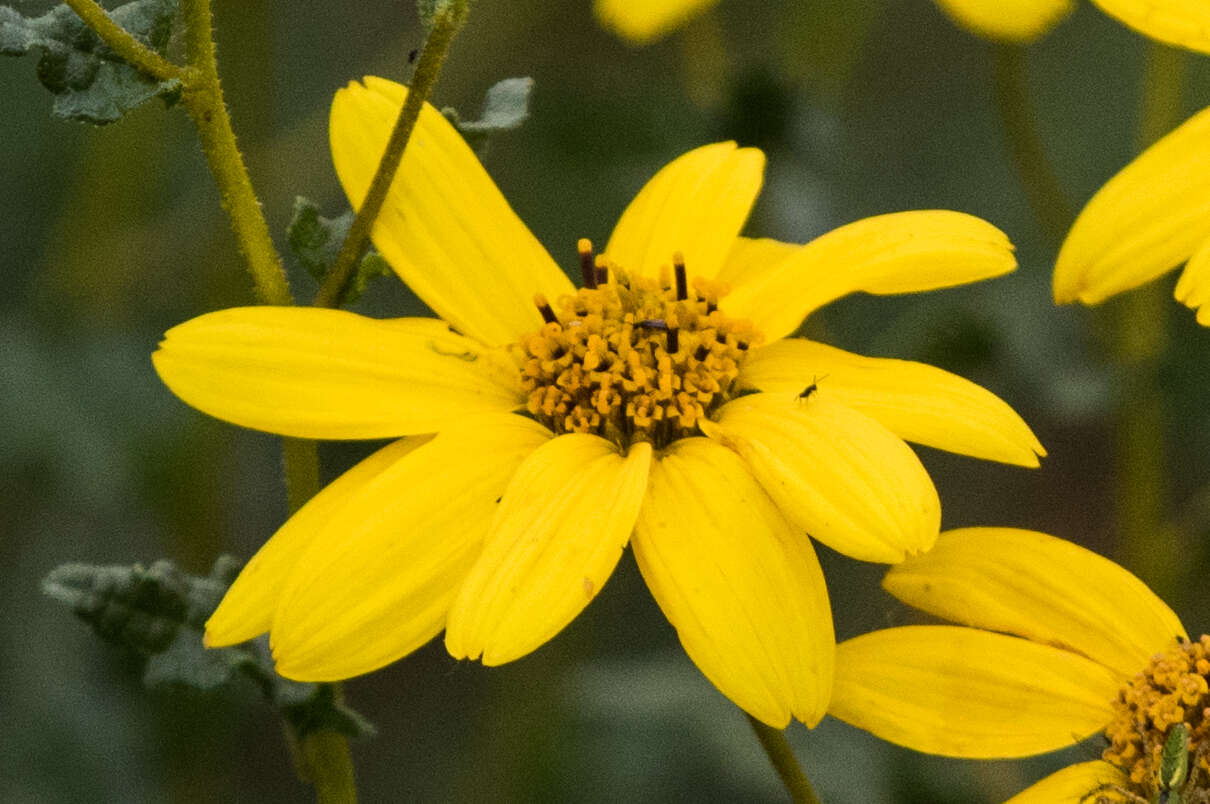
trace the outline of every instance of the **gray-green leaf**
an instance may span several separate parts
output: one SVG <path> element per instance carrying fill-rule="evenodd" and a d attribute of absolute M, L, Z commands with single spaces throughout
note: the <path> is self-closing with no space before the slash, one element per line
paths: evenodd
<path fill-rule="evenodd" d="M 531 77 L 515 77 L 501 80 L 487 90 L 480 120 L 463 121 L 455 109 L 446 106 L 442 112 L 476 151 L 482 152 L 491 136 L 498 133 L 517 129 L 529 117 L 529 102 L 534 83 Z"/>
<path fill-rule="evenodd" d="M 118 57 L 67 5 L 59 5 L 40 17 L 26 17 L 9 6 L 0 6 L 0 55 L 20 56 L 35 48 L 43 50 L 36 69 L 39 81 L 56 96 L 51 113 L 57 117 L 100 125 L 116 121 L 128 111 L 157 96 L 172 104 L 179 96 L 181 85 L 177 80 L 161 81 L 145 75 Z M 159 51 L 167 47 L 178 0 L 135 0 L 109 12 L 115 22 L 145 44 Z"/>
<path fill-rule="evenodd" d="M 336 259 L 354 219 L 354 214 L 350 209 L 335 218 L 327 218 L 319 214 L 318 206 L 307 198 L 299 196 L 295 200 L 293 218 L 287 229 L 288 246 L 299 262 L 317 282 L 323 282 Z M 357 270 L 339 301 L 341 305 L 354 303 L 362 294 L 372 278 L 389 273 L 389 268 L 385 260 L 371 248 L 360 262 Z"/>

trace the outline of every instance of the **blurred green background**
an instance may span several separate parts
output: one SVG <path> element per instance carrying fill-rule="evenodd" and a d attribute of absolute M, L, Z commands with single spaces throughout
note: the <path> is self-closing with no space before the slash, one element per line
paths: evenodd
<path fill-rule="evenodd" d="M 1051 453 L 1035 472 L 920 450 L 942 494 L 945 526 L 1004 525 L 1042 529 L 1118 558 L 1172 603 L 1193 635 L 1210 629 L 1205 593 L 1210 527 L 1210 336 L 1163 286 L 1097 310 L 1053 307 L 1048 283 L 1056 249 L 1030 208 L 1007 143 L 994 89 L 994 47 L 955 28 L 929 0 L 729 0 L 653 47 L 632 49 L 595 25 L 587 0 L 477 0 L 434 97 L 472 117 L 495 80 L 525 74 L 536 79 L 529 122 L 492 142 L 485 163 L 519 214 L 569 270 L 578 236 L 603 242 L 627 200 L 657 168 L 690 147 L 726 137 L 767 150 L 767 184 L 748 231 L 801 242 L 860 216 L 939 206 L 979 214 L 1003 228 L 1018 246 L 1021 270 L 996 282 L 920 296 L 844 299 L 811 319 L 806 332 L 865 354 L 928 360 L 982 383 L 1017 407 Z M 279 723 L 251 685 L 220 694 L 141 689 L 137 661 L 95 639 L 86 626 L 39 592 L 39 579 L 60 562 L 125 563 L 168 557 L 201 574 L 220 551 L 248 558 L 285 517 L 277 440 L 211 420 L 179 403 L 156 379 L 148 357 L 165 328 L 203 312 L 253 300 L 193 131 L 183 113 L 155 102 L 104 130 L 50 120 L 32 57 L 0 61 L 0 566 L 0 641 L 0 801 L 310 801 L 311 791 L 295 779 Z M 597 601 L 560 636 L 528 658 L 495 670 L 452 661 L 437 641 L 401 662 L 345 685 L 350 702 L 378 724 L 379 737 L 353 746 L 364 801 L 782 800 L 783 794 L 743 717 L 691 666 L 627 556 Z M 279 244 L 296 194 L 311 196 L 332 216 L 345 207 L 331 167 L 325 132 L 333 90 L 367 72 L 401 79 L 423 36 L 411 1 L 215 0 L 220 65 L 236 129 Z M 1146 42 L 1084 4 L 1070 20 L 1022 54 L 1040 136 L 1072 205 L 1080 205 L 1138 150 Z M 829 719 L 813 732 L 794 724 L 789 739 L 826 802 L 999 802 L 1057 766 L 1098 755 L 1096 742 L 1025 762 L 961 762 L 918 756 Z M 856 563 L 822 548 L 839 638 L 920 618 L 878 589 L 882 567 Z M 377 282 L 357 308 L 373 315 L 419 314 L 424 308 L 393 278 Z M 1210 64 L 1191 55 L 1180 120 L 1210 102 Z M 1163 338 L 1155 358 L 1124 359 L 1120 339 L 1145 330 Z M 375 445 L 324 445 L 325 475 L 333 476 Z M 1121 459 L 1131 432 L 1145 461 Z M 311 296 L 311 280 L 292 268 L 297 294 Z M 50 4 L 16 2 L 29 15 Z"/>

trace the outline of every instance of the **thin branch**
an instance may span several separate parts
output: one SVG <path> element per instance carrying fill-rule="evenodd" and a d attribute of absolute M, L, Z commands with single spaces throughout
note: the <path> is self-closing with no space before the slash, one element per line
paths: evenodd
<path fill-rule="evenodd" d="M 820 800 L 816 794 L 809 780 L 796 759 L 782 730 L 774 729 L 746 713 L 747 718 L 764 750 L 781 780 L 793 804 L 820 804 Z"/>
<path fill-rule="evenodd" d="M 157 52 L 141 42 L 115 22 L 104 9 L 94 0 L 65 0 L 66 4 L 121 58 L 144 73 L 159 80 L 183 79 L 185 70 L 165 59 Z"/>
<path fill-rule="evenodd" d="M 411 85 L 369 189 L 328 275 L 316 295 L 314 305 L 324 307 L 338 306 L 368 244 L 373 225 L 382 207 L 422 108 L 436 81 L 453 39 L 465 21 L 467 14 L 467 0 L 451 0 L 434 14 L 433 25 L 419 57 Z"/>

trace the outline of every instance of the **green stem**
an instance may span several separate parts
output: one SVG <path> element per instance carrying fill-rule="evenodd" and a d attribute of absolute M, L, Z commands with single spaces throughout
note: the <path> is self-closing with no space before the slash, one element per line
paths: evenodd
<path fill-rule="evenodd" d="M 1122 394 L 1116 422 L 1117 516 L 1120 528 L 1123 561 L 1170 601 L 1180 586 L 1178 574 L 1185 549 L 1167 518 L 1168 487 L 1165 476 L 1164 421 L 1164 398 L 1157 386 L 1156 374 L 1168 340 L 1166 323 L 1171 300 L 1161 283 L 1149 283 L 1124 295 L 1113 308 L 1111 340 L 1115 361 L 1122 369 Z M 1182 93 L 1188 60 L 1184 52 L 1154 42 L 1149 47 L 1144 75 L 1138 145 L 1143 149 L 1172 129 L 1180 119 Z"/>
<path fill-rule="evenodd" d="M 467 0 L 448 0 L 434 12 L 432 27 L 420 53 L 411 85 L 365 198 L 354 220 L 330 271 L 313 302 L 316 306 L 329 307 L 338 306 L 367 246 L 373 224 L 381 209 L 423 106 L 437 80 L 453 39 L 466 20 L 468 9 Z"/>
<path fill-rule="evenodd" d="M 300 741 L 299 750 L 302 761 L 300 772 L 314 785 L 318 804 L 356 804 L 357 795 L 352 763 L 347 739 L 341 734 L 331 731 L 312 732 Z"/>
<path fill-rule="evenodd" d="M 1011 154 L 1031 206 L 1049 242 L 1057 245 L 1062 242 L 1075 216 L 1073 207 L 1052 168 L 1039 134 L 1029 94 L 1024 49 L 1017 45 L 999 44 L 994 46 L 994 87 L 996 103 Z"/>
<path fill-rule="evenodd" d="M 240 249 L 246 260 L 259 298 L 265 304 L 290 305 L 294 301 L 287 282 L 283 265 L 270 236 L 268 227 L 251 182 L 231 125 L 218 76 L 209 0 L 183 0 L 181 5 L 185 23 L 185 41 L 189 70 L 185 77 L 182 100 L 198 131 L 204 153 L 219 190 L 222 204 L 228 215 Z"/>
<path fill-rule="evenodd" d="M 157 52 L 141 42 L 115 22 L 104 9 L 94 0 L 65 0 L 66 4 L 121 58 L 144 73 L 159 80 L 181 79 L 183 75 L 183 69 L 165 59 Z"/>
<path fill-rule="evenodd" d="M 783 731 L 771 727 L 751 716 L 745 714 L 763 748 L 794 804 L 820 804 L 820 801 L 807 777 L 795 758 Z"/>

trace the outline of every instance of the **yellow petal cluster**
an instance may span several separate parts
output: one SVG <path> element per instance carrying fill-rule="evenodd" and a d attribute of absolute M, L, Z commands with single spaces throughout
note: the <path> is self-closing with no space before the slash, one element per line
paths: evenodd
<path fill-rule="evenodd" d="M 904 438 L 983 458 L 1030 466 L 1044 453 L 1026 424 L 993 394 L 945 372 L 915 363 L 862 357 L 807 341 L 785 340 L 814 309 L 851 292 L 908 293 L 1004 274 L 1015 266 L 1008 238 L 983 220 L 949 211 L 910 212 L 859 221 L 804 246 L 739 237 L 763 180 L 764 154 L 723 142 L 694 149 L 660 170 L 624 212 L 599 258 L 584 241 L 578 250 L 585 286 L 578 292 L 509 206 L 455 128 L 426 105 L 373 232 L 374 245 L 440 318 L 379 321 L 334 310 L 247 308 L 210 313 L 170 330 L 153 359 L 163 381 L 187 402 L 219 418 L 267 431 L 314 438 L 400 438 L 347 471 L 293 516 L 250 561 L 206 626 L 208 645 L 230 645 L 267 632 L 279 672 L 300 680 L 330 680 L 368 672 L 411 652 L 443 631 L 449 654 L 493 665 L 521 658 L 553 637 L 599 594 L 629 545 L 651 592 L 702 673 L 739 706 L 771 726 L 820 720 L 831 697 L 835 645 L 827 591 L 810 536 L 863 560 L 896 562 L 927 549 L 938 538 L 940 507 L 933 484 Z M 333 159 L 351 202 L 360 204 L 407 89 L 369 77 L 338 92 L 330 118 Z"/>
<path fill-rule="evenodd" d="M 1101 760 L 1074 765 L 1046 778 L 1010 800 L 1015 804 L 1113 800 L 1154 800 L 1162 750 L 1172 725 L 1185 722 L 1190 729 L 1193 756 L 1210 738 L 1210 636 L 1191 643 L 1175 614 L 1138 579 L 1114 563 L 1083 548 L 1042 533 L 1006 528 L 968 528 L 941 533 L 934 550 L 893 567 L 885 578 L 884 588 L 907 603 L 962 625 L 909 626 L 873 632 L 839 644 L 831 714 L 893 742 L 928 753 L 980 759 L 1025 757 L 1070 745 L 1101 731 L 1110 743 Z"/>

